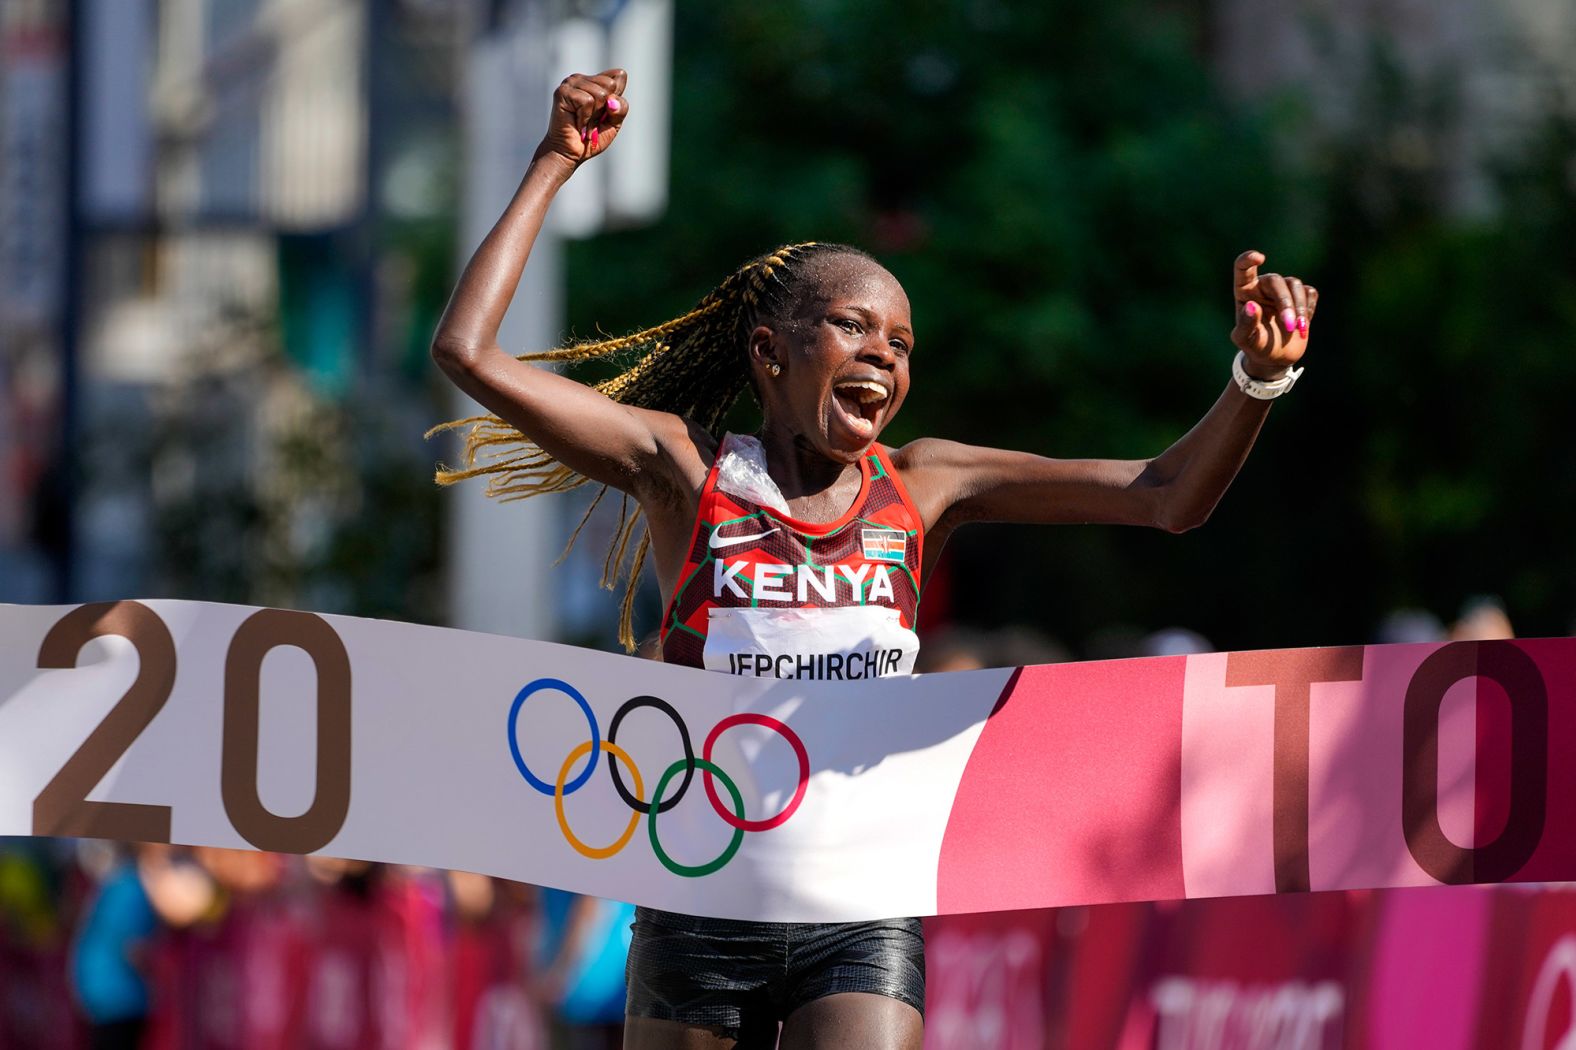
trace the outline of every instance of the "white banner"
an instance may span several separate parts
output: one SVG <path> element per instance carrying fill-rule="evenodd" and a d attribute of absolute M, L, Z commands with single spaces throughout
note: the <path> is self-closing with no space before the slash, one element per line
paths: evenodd
<path fill-rule="evenodd" d="M 1576 639 L 1271 650 L 869 679 L 863 661 L 828 657 L 820 671 L 843 682 L 759 678 L 673 667 L 559 645 L 374 620 L 178 601 L 145 601 L 69 607 L 0 607 L 0 834 L 98 836 L 332 855 L 469 870 L 694 914 L 776 921 L 831 921 L 1154 899 L 1451 883 L 1576 880 Z"/>
<path fill-rule="evenodd" d="M 67 834 L 302 852 L 469 870 L 689 913 L 783 921 L 836 920 L 935 912 L 937 860 L 951 801 L 974 741 L 1010 670 L 868 682 L 856 687 L 729 677 L 560 645 L 391 622 L 180 601 L 78 607 L 0 607 L 0 835 Z M 605 760 L 587 766 L 592 749 L 610 753 L 636 807 L 623 798 Z M 638 811 L 669 772 L 655 821 Z M 699 768 L 686 777 L 686 745 Z"/>

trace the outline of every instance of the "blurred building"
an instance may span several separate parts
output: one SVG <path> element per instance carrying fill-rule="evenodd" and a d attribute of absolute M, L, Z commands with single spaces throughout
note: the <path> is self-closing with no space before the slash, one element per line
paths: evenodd
<path fill-rule="evenodd" d="M 446 449 L 420 439 L 433 422 L 475 409 L 447 398 L 427 359 L 428 340 L 462 261 L 499 215 L 531 156 L 550 89 L 568 70 L 624 65 L 640 72 L 632 97 L 643 113 L 612 158 L 565 191 L 500 340 L 523 351 L 563 337 L 559 240 L 650 220 L 665 208 L 672 0 L 8 0 L 0 9 L 0 601 L 172 595 L 391 616 L 550 638 L 561 589 L 596 591 L 576 573 L 549 577 L 568 507 L 490 507 L 470 490 L 448 501 L 455 515 L 446 557 L 431 469 Z"/>
<path fill-rule="evenodd" d="M 66 262 L 60 235 L 65 219 L 64 175 L 68 160 L 57 132 L 65 115 L 67 37 L 56 6 L 34 0 L 0 4 L 0 600 L 45 600 L 52 591 L 51 565 L 59 556 L 49 546 L 50 521 L 60 503 L 59 494 L 49 489 L 48 469 L 58 448 L 62 378 L 53 337 L 62 299 Z"/>
<path fill-rule="evenodd" d="M 357 499 L 359 414 L 345 424 L 346 404 L 368 405 L 415 449 L 434 412 L 424 382 L 426 336 L 452 262 L 456 140 L 454 86 L 460 4 L 418 0 L 8 0 L 0 26 L 7 61 L 0 81 L 1 209 L 21 217 L 1 244 L 0 461 L 7 498 L 0 501 L 0 601 L 171 593 L 241 600 L 307 601 L 287 567 L 310 561 Z M 168 550 L 172 524 L 189 530 Z M 184 538 L 199 561 L 178 556 Z"/>

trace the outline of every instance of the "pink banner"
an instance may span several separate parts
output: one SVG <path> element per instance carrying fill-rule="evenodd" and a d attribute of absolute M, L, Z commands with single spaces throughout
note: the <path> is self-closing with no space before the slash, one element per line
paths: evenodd
<path fill-rule="evenodd" d="M 972 751 L 948 822 L 938 866 L 939 913 L 1107 901 L 1248 895 L 1313 890 L 1543 880 L 1576 877 L 1576 766 L 1559 758 L 1576 750 L 1576 640 L 1556 639 L 1266 651 L 1022 668 L 1010 683 Z"/>

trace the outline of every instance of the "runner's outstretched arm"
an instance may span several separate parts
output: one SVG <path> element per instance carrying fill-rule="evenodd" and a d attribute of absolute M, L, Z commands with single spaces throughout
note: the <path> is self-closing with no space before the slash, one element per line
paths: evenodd
<path fill-rule="evenodd" d="M 1147 460 L 1054 459 L 1023 452 L 975 447 L 938 439 L 922 439 L 900 449 L 896 456 L 927 524 L 944 532 L 968 521 L 1137 524 L 1181 532 L 1203 524 L 1226 491 L 1250 452 L 1272 402 L 1249 397 L 1232 381 L 1203 419 L 1162 454 Z M 1308 327 L 1318 302 L 1317 290 L 1296 278 L 1258 272 L 1266 257 L 1253 250 L 1239 255 L 1234 267 L 1235 326 L 1230 338 L 1246 357 L 1245 372 L 1265 381 L 1281 378 L 1303 356 L 1308 344 Z"/>

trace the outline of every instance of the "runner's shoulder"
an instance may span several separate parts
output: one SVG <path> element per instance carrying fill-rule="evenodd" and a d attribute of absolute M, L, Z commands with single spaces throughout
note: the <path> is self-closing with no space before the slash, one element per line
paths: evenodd
<path fill-rule="evenodd" d="M 890 449 L 889 456 L 894 466 L 906 474 L 911 472 L 924 473 L 940 470 L 950 470 L 969 463 L 977 454 L 978 450 L 972 446 L 942 438 L 922 437 L 901 446 Z"/>
<path fill-rule="evenodd" d="M 923 519 L 927 530 L 936 527 L 969 484 L 969 469 L 978 462 L 979 449 L 956 441 L 927 437 L 917 439 L 889 452 L 889 458 Z"/>

